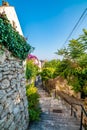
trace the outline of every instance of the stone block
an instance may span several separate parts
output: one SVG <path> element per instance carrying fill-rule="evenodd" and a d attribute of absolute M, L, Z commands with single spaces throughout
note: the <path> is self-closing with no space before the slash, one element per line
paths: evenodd
<path fill-rule="evenodd" d="M 1 103 L 0 105 L 0 113 L 2 113 L 3 109 L 3 107 Z"/>
<path fill-rule="evenodd" d="M 3 81 L 2 79 L 1 86 L 3 89 L 4 89 L 9 87 L 10 85 L 10 81 L 8 79 L 4 79 Z"/>
<path fill-rule="evenodd" d="M 3 70 L 2 66 L 0 64 L 0 72 L 4 71 Z"/>
<path fill-rule="evenodd" d="M 8 130 L 16 130 L 16 127 L 14 121 L 10 126 Z"/>
<path fill-rule="evenodd" d="M 11 90 L 13 89 L 10 88 L 6 89 L 7 94 L 8 93 L 12 91 Z"/>
<path fill-rule="evenodd" d="M 6 56 L 4 52 L 1 56 L 0 54 L 0 64 L 4 63 L 4 62 L 6 58 Z"/>
<path fill-rule="evenodd" d="M 1 121 L 5 116 L 7 119 L 7 115 L 9 111 L 7 110 L 9 109 L 4 109 L 4 108 L 3 106 L 3 110 L 0 117 L 1 117 Z"/>
<path fill-rule="evenodd" d="M 22 102 L 19 104 L 20 111 L 24 111 L 24 106 Z"/>
<path fill-rule="evenodd" d="M 4 66 L 3 70 L 4 72 L 9 71 L 9 69 L 7 65 L 5 66 Z"/>
<path fill-rule="evenodd" d="M 18 114 L 20 110 L 19 107 L 15 107 L 13 110 L 13 114 L 16 115 Z"/>
<path fill-rule="evenodd" d="M 14 68 L 10 68 L 10 72 L 11 71 L 15 72 L 16 69 Z"/>
<path fill-rule="evenodd" d="M 21 95 L 17 94 L 14 100 L 15 105 L 16 104 L 19 104 L 21 102 L 20 97 L 20 96 Z"/>
<path fill-rule="evenodd" d="M 0 119 L 0 130 L 2 130 L 3 127 L 4 129 L 4 125 L 7 119 L 7 117 L 2 118 L 4 119 Z"/>
<path fill-rule="evenodd" d="M 2 78 L 2 73 L 0 73 L 0 78 Z"/>
<path fill-rule="evenodd" d="M 11 124 L 12 124 L 13 120 L 13 116 L 10 116 L 9 120 L 8 118 L 7 120 L 4 127 L 6 129 L 8 129 Z M 12 130 L 13 130 L 13 129 L 12 128 Z"/>
<path fill-rule="evenodd" d="M 11 86 L 14 86 L 12 85 L 17 84 L 16 78 L 13 78 L 11 81 Z"/>
<path fill-rule="evenodd" d="M 4 90 L 0 90 L 0 99 L 4 97 L 6 93 L 5 92 Z"/>
<path fill-rule="evenodd" d="M 10 72 L 9 70 L 4 72 L 3 71 L 3 75 L 7 75 L 11 73 Z"/>
<path fill-rule="evenodd" d="M 6 94 L 7 98 L 11 97 L 11 95 L 16 91 L 13 90 L 11 91 L 10 92 Z"/>

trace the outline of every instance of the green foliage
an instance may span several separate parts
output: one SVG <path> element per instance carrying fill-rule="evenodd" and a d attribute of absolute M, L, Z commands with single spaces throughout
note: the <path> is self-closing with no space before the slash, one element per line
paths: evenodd
<path fill-rule="evenodd" d="M 70 76 L 70 73 L 74 73 L 72 72 L 73 70 L 72 69 L 71 62 L 68 60 L 64 60 L 62 61 L 61 61 L 59 65 L 57 67 L 54 73 L 55 77 L 60 76 L 61 76 L 65 78 Z"/>
<path fill-rule="evenodd" d="M 38 108 L 39 104 L 39 95 L 37 91 L 37 88 L 33 86 L 35 85 L 33 84 L 29 84 L 31 85 L 27 85 L 26 88 L 26 93 L 29 104 L 28 105 L 29 115 L 30 121 L 39 120 L 39 118 L 41 111 L 39 107 Z"/>
<path fill-rule="evenodd" d="M 73 86 L 72 87 L 76 92 L 80 92 L 84 95 L 82 96 L 87 96 L 87 30 L 84 29 L 83 32 L 84 30 L 84 34 L 82 35 L 77 39 L 76 40 L 74 39 L 71 40 L 67 48 L 62 49 L 58 50 L 59 51 L 55 53 L 62 56 L 63 56 L 63 60 L 61 61 L 59 66 L 56 70 L 56 75 L 58 75 L 62 76 L 67 79 L 69 84 Z"/>
<path fill-rule="evenodd" d="M 33 52 L 34 47 L 33 49 L 26 41 L 25 38 L 18 33 L 12 26 L 6 16 L 7 15 L 1 15 L 0 13 L 0 44 L 5 46 L 14 56 L 20 58 L 18 59 L 24 60 L 27 56 L 29 52 L 30 54 L 32 50 Z"/>
<path fill-rule="evenodd" d="M 41 76 L 43 81 L 47 81 L 49 79 L 53 78 L 53 74 L 55 70 L 55 69 L 50 67 L 48 68 L 47 66 L 45 69 L 44 67 L 41 73 Z"/>
<path fill-rule="evenodd" d="M 76 39 L 72 39 L 69 44 L 67 48 L 65 48 L 58 50 L 59 51 L 55 53 L 64 57 L 63 58 L 63 59 L 74 60 L 72 61 L 78 60 L 78 59 L 81 55 L 85 54 L 85 49 L 86 51 L 85 45 L 82 43 L 77 39 L 75 40 Z"/>
<path fill-rule="evenodd" d="M 34 64 L 35 63 L 31 60 L 26 60 L 26 69 L 25 73 L 27 81 L 28 80 L 34 78 L 35 78 L 38 72 L 38 66 Z"/>
<path fill-rule="evenodd" d="M 55 68 L 59 65 L 60 61 L 61 60 L 54 60 L 56 59 L 49 61 L 44 64 L 43 68 L 49 67 L 47 68 L 51 67 L 49 68 Z"/>
<path fill-rule="evenodd" d="M 60 60 L 53 60 L 46 62 L 43 67 L 41 74 L 41 76 L 43 81 L 46 81 L 50 79 L 55 77 L 55 73 L 54 73 L 56 69 L 60 63 Z"/>
<path fill-rule="evenodd" d="M 4 51 L 4 46 L 0 46 L 0 55 L 3 55 Z"/>

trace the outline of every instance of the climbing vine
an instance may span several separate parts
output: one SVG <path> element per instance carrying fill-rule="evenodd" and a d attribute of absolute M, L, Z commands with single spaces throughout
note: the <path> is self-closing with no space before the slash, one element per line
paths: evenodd
<path fill-rule="evenodd" d="M 23 60 L 27 57 L 28 53 L 30 53 L 35 49 L 29 45 L 23 36 L 20 35 L 19 32 L 18 32 L 13 28 L 5 14 L 0 14 L 0 44 L 5 46 L 12 54 L 13 56 L 17 57 L 22 60 Z"/>

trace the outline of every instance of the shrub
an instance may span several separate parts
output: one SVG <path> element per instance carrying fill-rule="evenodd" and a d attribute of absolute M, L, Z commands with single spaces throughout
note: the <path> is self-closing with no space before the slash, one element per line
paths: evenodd
<path fill-rule="evenodd" d="M 51 67 L 46 67 L 45 69 L 44 67 L 41 73 L 42 80 L 45 81 L 49 80 L 49 79 L 53 78 L 53 76 L 55 69 Z"/>
<path fill-rule="evenodd" d="M 38 66 L 34 64 L 32 60 L 26 60 L 26 69 L 25 73 L 27 81 L 28 80 L 32 80 L 30 79 L 35 78 L 38 72 Z"/>
<path fill-rule="evenodd" d="M 60 63 L 60 60 L 54 60 L 56 59 L 49 61 L 44 64 L 42 70 L 42 72 L 40 73 L 43 81 L 46 81 L 53 78 L 57 77 L 55 73 L 55 72 L 58 67 Z"/>
<path fill-rule="evenodd" d="M 30 121 L 39 120 L 40 113 L 39 102 L 39 95 L 37 91 L 37 88 L 33 86 L 35 85 L 33 84 L 29 84 L 31 85 L 27 85 L 26 88 L 26 93 L 28 100 L 29 104 L 28 105 L 29 115 Z"/>

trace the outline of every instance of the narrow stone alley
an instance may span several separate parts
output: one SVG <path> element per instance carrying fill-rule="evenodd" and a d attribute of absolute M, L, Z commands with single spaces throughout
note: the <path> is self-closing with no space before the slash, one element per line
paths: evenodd
<path fill-rule="evenodd" d="M 40 85 L 38 88 L 38 91 L 40 95 L 39 101 L 41 110 L 42 112 L 40 117 L 40 121 L 33 122 L 31 125 L 30 123 L 29 130 L 79 130 L 80 124 L 80 122 L 75 118 L 71 116 L 70 115 L 70 110 L 69 106 L 66 106 L 63 100 L 61 100 L 60 96 L 58 99 L 53 97 L 50 97 L 46 91 L 44 90 L 43 89 Z"/>

